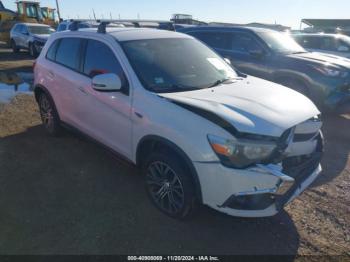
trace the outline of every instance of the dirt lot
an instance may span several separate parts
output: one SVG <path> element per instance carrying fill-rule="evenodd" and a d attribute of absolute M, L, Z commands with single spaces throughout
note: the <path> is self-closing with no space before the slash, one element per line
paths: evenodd
<path fill-rule="evenodd" d="M 324 131 L 326 140 L 326 152 L 323 162 L 324 172 L 311 188 L 289 206 L 280 214 L 272 218 L 260 219 L 246 219 L 234 218 L 220 214 L 207 208 L 202 208 L 199 215 L 187 222 L 179 222 L 166 217 L 157 211 L 148 200 L 144 191 L 142 178 L 134 168 L 123 163 L 97 145 L 78 136 L 68 132 L 61 138 L 52 138 L 46 135 L 40 123 L 37 107 L 32 96 L 20 95 L 0 110 L 0 254 L 218 254 L 276 254 L 291 255 L 291 259 L 297 255 L 350 255 L 350 116 L 330 116 L 325 119 Z M 0 50 L 0 70 L 22 71 L 30 70 L 32 62 L 25 54 L 13 56 L 5 49 Z"/>

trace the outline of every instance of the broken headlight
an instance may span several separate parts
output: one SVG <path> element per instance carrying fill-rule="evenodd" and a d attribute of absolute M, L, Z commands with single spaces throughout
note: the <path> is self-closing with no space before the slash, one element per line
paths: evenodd
<path fill-rule="evenodd" d="M 242 169 L 250 166 L 254 164 L 258 164 L 268 160 L 276 149 L 276 145 L 274 142 L 266 141 L 240 140 L 232 140 L 219 137 L 211 135 L 208 135 L 208 139 L 210 144 L 214 151 L 221 161 L 223 165 L 229 167 Z"/>

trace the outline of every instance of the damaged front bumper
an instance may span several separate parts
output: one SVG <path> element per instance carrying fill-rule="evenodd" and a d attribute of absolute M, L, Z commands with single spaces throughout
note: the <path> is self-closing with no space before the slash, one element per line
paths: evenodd
<path fill-rule="evenodd" d="M 280 165 L 260 165 L 244 170 L 239 170 L 226 168 L 219 164 L 212 164 L 197 163 L 196 167 L 201 175 L 201 180 L 203 200 L 205 204 L 219 211 L 233 216 L 244 217 L 266 217 L 275 215 L 304 191 L 320 174 L 322 170 L 320 163 L 322 157 L 323 145 L 323 141 L 321 141 L 315 152 L 311 155 L 286 158 Z"/>

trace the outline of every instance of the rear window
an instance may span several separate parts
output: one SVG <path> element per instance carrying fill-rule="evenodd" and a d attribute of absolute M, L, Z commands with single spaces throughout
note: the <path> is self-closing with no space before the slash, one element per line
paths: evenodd
<path fill-rule="evenodd" d="M 77 70 L 78 70 L 79 64 L 79 57 L 78 57 L 81 45 L 81 40 L 78 38 L 65 38 L 60 41 L 60 42 L 56 55 L 56 62 L 72 69 Z"/>
<path fill-rule="evenodd" d="M 50 47 L 47 53 L 46 58 L 52 61 L 55 61 L 56 59 L 56 53 L 58 45 L 60 40 L 55 40 L 57 41 L 54 41 Z"/>

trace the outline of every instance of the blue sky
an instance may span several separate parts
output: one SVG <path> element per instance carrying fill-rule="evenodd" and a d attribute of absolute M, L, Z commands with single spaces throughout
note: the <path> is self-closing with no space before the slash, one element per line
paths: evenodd
<path fill-rule="evenodd" d="M 164 0 L 98 0 L 59 0 L 62 15 L 66 18 L 87 18 L 92 17 L 92 9 L 95 9 L 96 15 L 100 18 L 109 18 L 111 12 L 114 19 L 119 15 L 125 19 L 137 18 L 138 13 L 142 19 L 169 19 L 173 13 L 185 13 L 192 14 L 195 18 L 206 21 L 216 21 L 246 23 L 250 22 L 279 23 L 290 26 L 294 28 L 299 28 L 301 18 L 350 18 L 350 0 L 186 0 L 174 0 L 170 1 Z M 10 9 L 15 9 L 14 0 L 2 0 L 3 4 Z M 41 0 L 42 6 L 55 6 L 55 0 Z"/>

